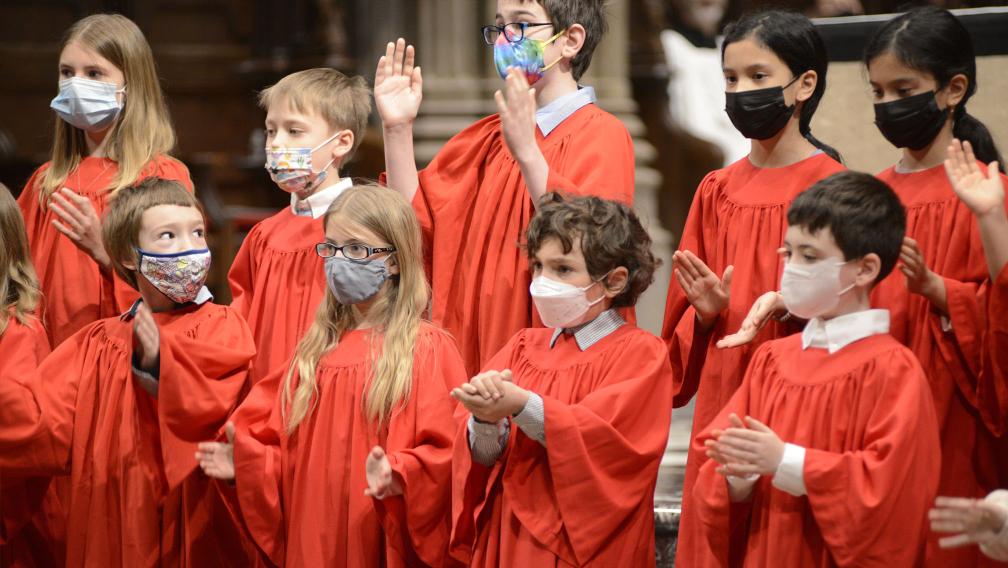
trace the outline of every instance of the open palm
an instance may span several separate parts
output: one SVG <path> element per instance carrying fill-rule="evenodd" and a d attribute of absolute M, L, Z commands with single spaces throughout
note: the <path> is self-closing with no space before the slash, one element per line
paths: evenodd
<path fill-rule="evenodd" d="M 234 456 L 234 448 L 235 428 L 233 423 L 227 422 L 225 429 L 228 443 L 214 442 L 204 442 L 199 444 L 196 458 L 201 468 L 206 475 L 213 478 L 225 480 L 235 479 Z"/>
<path fill-rule="evenodd" d="M 374 85 L 374 96 L 377 109 L 385 127 L 393 127 L 411 123 L 417 116 L 422 98 L 422 79 L 420 67 L 414 67 L 415 51 L 412 45 L 407 46 L 404 39 L 400 38 L 396 43 L 388 42 L 385 55 L 380 58 L 377 66 Z"/>
<path fill-rule="evenodd" d="M 999 175 L 997 161 L 989 164 L 986 172 L 978 165 L 970 143 L 954 140 L 948 149 L 945 169 L 953 189 L 958 197 L 978 218 L 1003 206 L 1005 195 L 1004 185 Z"/>

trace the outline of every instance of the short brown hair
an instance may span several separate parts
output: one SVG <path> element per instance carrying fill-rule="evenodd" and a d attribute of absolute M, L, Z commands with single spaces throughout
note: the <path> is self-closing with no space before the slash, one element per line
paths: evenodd
<path fill-rule="evenodd" d="M 580 239 L 581 248 L 589 274 L 595 280 L 603 278 L 621 265 L 629 270 L 628 281 L 624 289 L 613 301 L 613 307 L 626 307 L 635 305 L 639 297 L 654 281 L 654 272 L 661 262 L 651 253 L 651 238 L 632 209 L 620 202 L 593 197 L 565 197 L 557 193 L 548 193 L 540 199 L 538 210 L 530 222 L 527 232 L 526 252 L 531 260 L 548 238 L 558 238 L 566 255 L 572 251 L 575 239 Z"/>
<path fill-rule="evenodd" d="M 261 91 L 258 98 L 260 107 L 267 111 L 279 101 L 286 100 L 296 112 L 307 114 L 313 112 L 322 116 L 332 128 L 339 130 L 348 129 L 354 134 L 354 145 L 343 160 L 343 164 L 348 162 L 362 142 L 371 110 L 371 92 L 365 79 L 359 76 L 348 76 L 334 69 L 328 68 L 314 68 L 293 73 L 284 77 L 275 84 Z"/>
<path fill-rule="evenodd" d="M 202 206 L 195 196 L 189 192 L 177 181 L 155 177 L 151 177 L 121 190 L 113 199 L 102 223 L 102 233 L 103 243 L 117 274 L 133 287 L 137 288 L 136 272 L 125 267 L 125 262 L 138 263 L 139 236 L 144 212 L 151 208 L 161 205 L 172 205 L 197 208 L 205 216 Z"/>
<path fill-rule="evenodd" d="M 551 21 L 556 32 L 566 29 L 574 24 L 579 24 L 585 28 L 586 32 L 585 39 L 581 49 L 572 60 L 572 75 L 575 80 L 579 80 L 589 67 L 595 49 L 608 29 L 605 6 L 605 0 L 535 0 L 543 7 Z"/>

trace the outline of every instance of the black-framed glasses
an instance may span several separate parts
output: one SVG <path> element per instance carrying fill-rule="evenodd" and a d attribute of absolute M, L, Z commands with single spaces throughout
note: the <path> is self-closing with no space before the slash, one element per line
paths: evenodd
<path fill-rule="evenodd" d="M 384 252 L 396 252 L 395 247 L 389 247 L 375 248 L 360 244 L 354 243 L 338 246 L 328 242 L 317 243 L 315 248 L 317 255 L 322 258 L 330 258 L 335 256 L 338 251 L 342 253 L 344 257 L 350 260 L 361 261 L 371 257 L 372 255 Z"/>
<path fill-rule="evenodd" d="M 506 40 L 512 43 L 517 43 L 524 39 L 527 28 L 554 25 L 551 23 L 512 22 L 502 26 L 492 25 L 483 26 L 482 31 L 484 40 L 487 45 L 494 45 L 500 33 L 504 33 Z"/>

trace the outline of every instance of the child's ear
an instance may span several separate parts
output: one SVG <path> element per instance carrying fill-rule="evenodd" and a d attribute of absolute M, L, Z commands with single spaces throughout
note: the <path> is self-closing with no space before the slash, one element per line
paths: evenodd
<path fill-rule="evenodd" d="M 871 287 L 875 282 L 881 270 L 881 259 L 876 253 L 870 253 L 858 261 L 858 271 L 856 275 L 855 284 L 862 287 Z"/>
<path fill-rule="evenodd" d="M 954 107 L 961 102 L 968 88 L 969 82 L 968 78 L 963 74 L 957 74 L 950 79 L 946 86 L 947 94 L 946 106 Z"/>
<path fill-rule="evenodd" d="M 605 288 L 605 296 L 609 298 L 614 298 L 624 292 L 629 284 L 629 273 L 627 268 L 620 266 L 610 272 L 609 276 L 603 281 Z"/>
<path fill-rule="evenodd" d="M 584 45 L 586 39 L 587 33 L 584 27 L 580 24 L 575 23 L 568 27 L 565 33 L 555 41 L 561 46 L 561 56 L 566 60 L 572 60 L 580 51 Z"/>
<path fill-rule="evenodd" d="M 354 133 L 351 130 L 347 129 L 339 132 L 333 140 L 331 154 L 331 158 L 334 159 L 334 164 L 338 166 L 342 165 L 344 158 L 353 148 L 355 141 Z"/>
<path fill-rule="evenodd" d="M 818 82 L 818 76 L 816 71 L 812 70 L 807 70 L 802 74 L 797 82 L 798 86 L 798 89 L 796 93 L 796 102 L 802 102 L 808 100 L 812 97 Z"/>
<path fill-rule="evenodd" d="M 397 259 L 394 254 L 389 256 L 386 263 L 387 267 L 387 271 L 389 275 L 399 275 L 399 269 Z"/>

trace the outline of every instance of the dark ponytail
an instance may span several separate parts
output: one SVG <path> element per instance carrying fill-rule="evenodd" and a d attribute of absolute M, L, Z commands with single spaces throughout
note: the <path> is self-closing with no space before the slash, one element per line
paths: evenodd
<path fill-rule="evenodd" d="M 989 131 L 980 121 L 967 113 L 965 104 L 977 90 L 976 69 L 973 42 L 967 30 L 957 18 L 946 10 L 929 6 L 912 10 L 887 22 L 870 40 L 865 51 L 864 62 L 867 68 L 880 55 L 891 53 L 907 67 L 932 74 L 941 90 L 955 76 L 961 74 L 967 78 L 968 84 L 963 98 L 953 111 L 953 135 L 960 140 L 969 141 L 977 158 L 985 163 L 997 160 L 1001 171 L 1005 171 L 1004 163 Z"/>
<path fill-rule="evenodd" d="M 795 77 L 809 70 L 816 71 L 817 83 L 811 97 L 802 104 L 799 119 L 799 132 L 812 144 L 837 161 L 842 160 L 838 151 L 818 140 L 811 132 L 811 120 L 825 91 L 828 62 L 828 57 L 823 39 L 807 17 L 795 12 L 770 10 L 747 13 L 726 28 L 722 49 L 722 62 L 725 49 L 731 43 L 751 38 L 759 44 L 773 52 L 784 62 Z"/>

